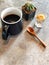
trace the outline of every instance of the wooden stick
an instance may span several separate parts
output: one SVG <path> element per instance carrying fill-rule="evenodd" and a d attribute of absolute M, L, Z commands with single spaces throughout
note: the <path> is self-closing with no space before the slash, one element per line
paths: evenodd
<path fill-rule="evenodd" d="M 0 28 L 0 33 L 2 30 L 2 28 Z"/>
<path fill-rule="evenodd" d="M 44 48 L 46 48 L 46 46 L 44 42 L 35 34 L 36 38 L 40 41 Z"/>

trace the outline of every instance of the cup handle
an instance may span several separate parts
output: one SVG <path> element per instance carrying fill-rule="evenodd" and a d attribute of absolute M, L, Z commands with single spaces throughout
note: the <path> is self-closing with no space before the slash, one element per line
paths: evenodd
<path fill-rule="evenodd" d="M 9 35 L 8 31 L 9 27 L 10 26 L 6 25 L 3 27 L 2 36 L 2 37 L 4 40 L 8 40 L 7 39 Z"/>

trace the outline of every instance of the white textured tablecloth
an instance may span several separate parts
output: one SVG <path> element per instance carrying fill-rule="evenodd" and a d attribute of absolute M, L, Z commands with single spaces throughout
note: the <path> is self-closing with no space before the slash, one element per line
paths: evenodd
<path fill-rule="evenodd" d="M 26 29 L 29 24 L 30 23 L 31 23 L 32 27 L 35 21 L 36 21 L 35 18 L 31 21 L 29 22 L 27 21 L 23 21 L 23 30 L 22 31 L 18 36 L 12 37 L 7 41 L 3 41 L 1 37 L 1 31 L 0 34 L 0 65 L 49 65 L 49 0 L 32 0 L 31 2 L 36 6 L 37 10 L 36 14 L 41 13 L 45 14 L 47 17 L 43 24 L 42 30 L 41 28 L 37 33 L 38 36 L 45 42 L 47 46 L 46 49 L 43 48 L 37 40 L 36 41 L 34 37 L 29 35 L 26 31 Z M 8 7 L 13 6 L 21 8 L 21 6 L 27 1 L 25 0 L 0 0 L 0 14 L 2 10 Z M 1 28 L 1 24 L 0 26 Z"/>

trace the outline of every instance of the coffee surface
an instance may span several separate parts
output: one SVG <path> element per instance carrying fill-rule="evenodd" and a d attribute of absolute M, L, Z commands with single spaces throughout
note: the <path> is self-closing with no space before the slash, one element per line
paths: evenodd
<path fill-rule="evenodd" d="M 4 19 L 5 21 L 10 23 L 18 21 L 20 18 L 19 16 L 14 14 L 9 14 L 11 15 L 7 15 Z"/>

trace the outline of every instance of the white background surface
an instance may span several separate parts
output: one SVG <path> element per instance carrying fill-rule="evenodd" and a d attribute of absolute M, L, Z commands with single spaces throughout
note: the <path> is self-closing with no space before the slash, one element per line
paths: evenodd
<path fill-rule="evenodd" d="M 47 17 L 43 24 L 42 30 L 41 28 L 40 31 L 38 31 L 37 35 L 44 41 L 47 46 L 46 49 L 43 49 L 43 48 L 38 41 L 35 40 L 34 37 L 29 35 L 26 31 L 26 29 L 28 25 L 30 22 L 24 21 L 23 22 L 23 31 L 17 36 L 9 38 L 11 39 L 7 41 L 2 40 L 1 35 L 1 31 L 0 34 L 0 65 L 49 65 L 49 0 L 33 0 L 32 3 L 37 7 L 37 11 L 36 14 L 41 13 L 45 13 L 43 14 L 47 15 Z M 7 1 L 3 0 L 0 0 L 0 14 L 2 10 L 10 6 L 22 7 L 21 6 L 27 1 L 25 0 L 5 0 Z M 33 24 L 33 22 L 37 21 L 34 19 L 36 18 L 34 18 L 31 23 L 32 26 Z"/>

